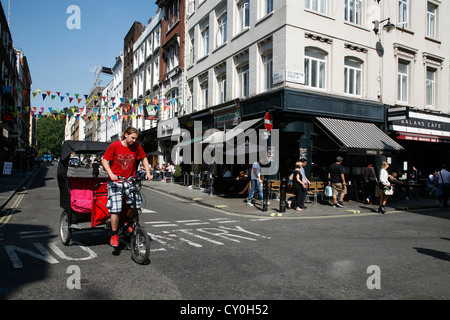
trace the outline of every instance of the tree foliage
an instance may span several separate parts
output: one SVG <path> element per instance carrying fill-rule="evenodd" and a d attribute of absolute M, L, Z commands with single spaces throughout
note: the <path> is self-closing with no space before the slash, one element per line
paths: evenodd
<path fill-rule="evenodd" d="M 52 117 L 46 118 L 41 116 L 38 120 L 38 156 L 42 156 L 46 153 L 50 153 L 54 157 L 60 157 L 61 147 L 64 140 L 65 126 L 65 121 L 61 120 L 56 120 Z"/>

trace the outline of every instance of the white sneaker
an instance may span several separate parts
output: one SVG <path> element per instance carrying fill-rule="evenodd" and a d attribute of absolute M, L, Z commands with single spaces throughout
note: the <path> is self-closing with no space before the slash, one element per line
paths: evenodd
<path fill-rule="evenodd" d="M 340 201 L 339 201 L 335 204 L 339 207 L 344 208 L 345 207 L 343 203 Z"/>
<path fill-rule="evenodd" d="M 254 205 L 251 201 L 247 201 L 246 204 L 250 206 L 254 206 Z"/>

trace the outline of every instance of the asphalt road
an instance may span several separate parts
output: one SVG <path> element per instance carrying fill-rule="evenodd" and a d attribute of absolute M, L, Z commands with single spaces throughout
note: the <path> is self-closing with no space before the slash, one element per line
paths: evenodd
<path fill-rule="evenodd" d="M 59 191 L 56 179 L 56 164 L 42 168 L 27 190 L 17 194 L 11 201 L 0 223 L 0 299 L 40 299 L 83 299 L 206 300 L 253 300 L 396 299 L 449 299 L 450 225 L 450 210 L 422 210 L 383 215 L 329 219 L 274 219 L 248 215 L 230 214 L 218 209 L 208 208 L 158 192 L 142 189 L 145 208 L 140 221 L 152 238 L 149 265 L 134 264 L 129 249 L 114 255 L 104 231 L 91 231 L 74 234 L 75 245 L 67 247 L 62 245 L 58 237 L 59 219 L 62 210 L 59 206 Z M 89 175 L 91 170 L 75 169 L 78 174 Z M 80 287 L 75 286 L 78 275 Z"/>

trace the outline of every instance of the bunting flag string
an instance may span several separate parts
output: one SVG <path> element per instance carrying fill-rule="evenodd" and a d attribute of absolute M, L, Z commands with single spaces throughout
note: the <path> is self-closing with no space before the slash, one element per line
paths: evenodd
<path fill-rule="evenodd" d="M 121 119 L 123 113 L 124 118 L 132 117 L 130 119 L 143 118 L 149 116 L 155 116 L 157 112 L 161 110 L 165 111 L 173 109 L 179 111 L 183 104 L 183 99 L 151 99 L 145 98 L 133 99 L 121 97 L 92 96 L 93 100 L 87 94 L 81 95 L 77 93 L 66 92 L 64 96 L 61 91 L 43 90 L 34 90 L 18 88 L 14 88 L 10 86 L 2 86 L 2 92 L 5 94 L 21 95 L 25 98 L 28 93 L 34 99 L 40 94 L 43 102 L 62 104 L 68 99 L 68 103 L 72 104 L 73 100 L 78 106 L 61 107 L 55 106 L 36 107 L 30 108 L 30 106 L 20 107 L 4 106 L 0 107 L 2 112 L 10 112 L 16 116 L 25 116 L 29 114 L 35 117 L 50 117 L 56 119 L 63 119 L 67 117 L 82 117 L 83 119 L 94 118 L 106 119 L 116 121 Z M 87 107 L 92 104 L 100 107 Z M 33 100 L 37 104 L 39 100 Z M 109 111 L 113 113 L 108 116 Z M 103 101 L 102 106 L 98 105 Z M 84 104 L 82 97 L 84 97 Z M 44 112 L 46 108 L 48 111 Z"/>

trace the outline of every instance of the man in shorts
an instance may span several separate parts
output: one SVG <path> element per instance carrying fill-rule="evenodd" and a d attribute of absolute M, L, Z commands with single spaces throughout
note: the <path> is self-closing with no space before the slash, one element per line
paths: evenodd
<path fill-rule="evenodd" d="M 343 158 L 339 156 L 336 158 L 336 162 L 330 165 L 328 177 L 333 191 L 332 195 L 333 201 L 332 207 L 344 207 L 343 200 L 347 192 L 345 177 L 344 173 L 344 169 L 341 164 L 342 164 Z M 339 201 L 337 201 L 337 195 L 340 193 Z"/>
<path fill-rule="evenodd" d="M 127 183 L 121 183 L 117 182 L 119 175 L 125 179 L 136 175 L 137 165 L 141 159 L 145 170 L 147 179 L 151 179 L 148 159 L 141 145 L 136 142 L 139 133 L 137 129 L 130 127 L 124 133 L 121 141 L 114 142 L 109 146 L 104 155 L 102 160 L 102 164 L 109 177 L 108 184 L 108 201 L 107 206 L 109 210 L 111 222 L 111 229 L 112 233 L 110 242 L 111 246 L 116 247 L 119 245 L 118 228 L 120 214 L 122 210 L 122 196 L 124 195 L 128 204 L 132 204 L 132 194 L 126 192 L 129 186 Z M 136 198 L 136 207 L 140 209 L 142 200 L 139 193 Z"/>

